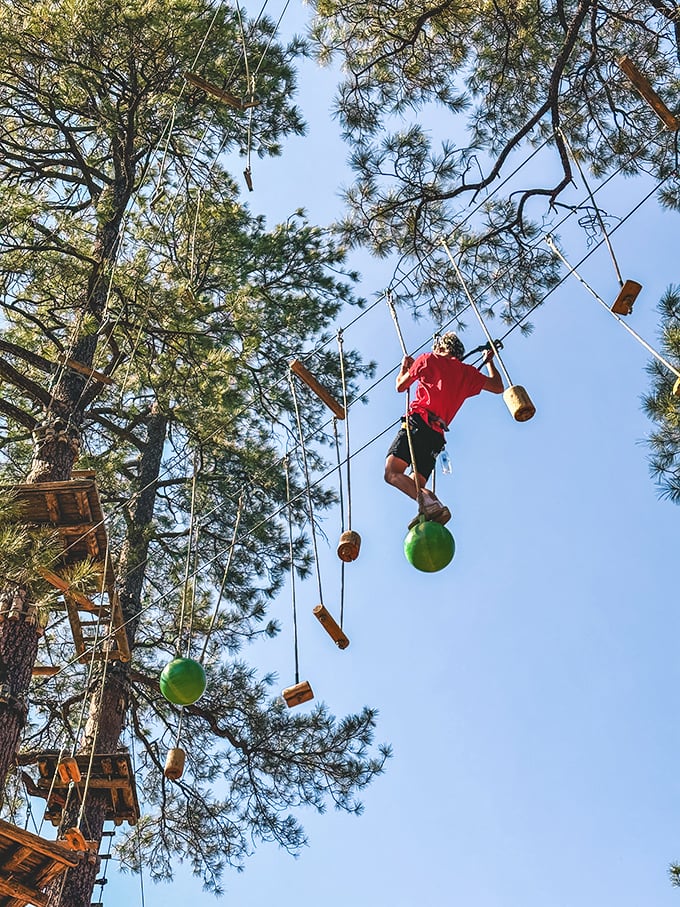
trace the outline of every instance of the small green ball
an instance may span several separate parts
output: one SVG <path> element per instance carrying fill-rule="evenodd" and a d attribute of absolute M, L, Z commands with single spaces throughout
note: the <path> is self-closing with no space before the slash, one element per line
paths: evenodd
<path fill-rule="evenodd" d="M 415 525 L 409 532 L 404 542 L 404 552 L 407 559 L 416 569 L 425 572 L 436 572 L 446 567 L 451 561 L 455 552 L 455 544 L 453 536 L 446 527 L 433 521 L 422 521 Z"/>
<path fill-rule="evenodd" d="M 190 705 L 197 701 L 205 691 L 206 685 L 206 678 L 204 670 L 200 663 L 190 658 L 177 657 L 165 666 L 160 677 L 160 689 L 162 694 L 169 702 L 179 705 Z"/>

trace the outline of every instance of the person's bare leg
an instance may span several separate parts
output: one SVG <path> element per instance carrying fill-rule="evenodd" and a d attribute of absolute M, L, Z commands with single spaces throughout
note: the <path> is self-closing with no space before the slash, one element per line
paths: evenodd
<path fill-rule="evenodd" d="M 417 501 L 417 490 L 414 478 L 410 475 L 406 475 L 405 471 L 409 465 L 407 462 L 393 455 L 389 455 L 386 460 L 384 478 L 387 483 L 397 488 L 412 499 Z M 419 487 L 423 492 L 426 499 L 432 499 L 433 495 L 426 487 L 426 480 L 420 473 L 418 476 Z"/>

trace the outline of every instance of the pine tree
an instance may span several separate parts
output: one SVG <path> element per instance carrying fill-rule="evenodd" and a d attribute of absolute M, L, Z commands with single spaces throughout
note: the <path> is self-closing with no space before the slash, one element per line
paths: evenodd
<path fill-rule="evenodd" d="M 654 358 L 647 369 L 652 378 L 652 390 L 644 399 L 644 407 L 648 416 L 657 425 L 648 438 L 650 450 L 650 469 L 658 484 L 662 495 L 675 503 L 680 503 L 680 398 L 673 391 L 679 380 Z M 659 303 L 662 330 L 661 334 L 660 351 L 669 362 L 680 368 L 680 287 L 670 286 Z"/>
<path fill-rule="evenodd" d="M 337 113 L 351 147 L 354 181 L 346 193 L 347 213 L 343 224 L 346 240 L 370 247 L 378 256 L 399 255 L 394 282 L 401 296 L 441 320 L 457 313 L 467 302 L 439 240 L 446 236 L 475 295 L 510 325 L 516 325 L 557 282 L 557 263 L 542 239 L 565 213 L 579 206 L 578 218 L 595 221 L 573 156 L 594 183 L 619 170 L 628 177 L 645 172 L 662 182 L 658 193 L 664 205 L 679 207 L 675 133 L 665 129 L 650 106 L 644 101 L 615 62 L 627 54 L 673 112 L 678 108 L 678 44 L 675 6 L 657 2 L 601 4 L 593 0 L 539 3 L 522 0 L 497 0 L 472 4 L 454 0 L 430 4 L 315 0 L 314 38 L 320 61 L 340 64 L 343 74 L 336 99 Z M 519 167 L 545 144 L 537 164 Z"/>
<path fill-rule="evenodd" d="M 269 19 L 240 23 L 235 10 L 197 0 L 24 0 L 0 4 L 0 173 L 4 201 L 0 222 L 0 297 L 4 319 L 0 358 L 3 486 L 70 480 L 74 466 L 94 470 L 107 518 L 107 529 L 132 662 L 104 659 L 79 666 L 44 582 L 13 567 L 22 544 L 39 566 L 53 562 L 54 542 L 9 517 L 0 524 L 3 611 L 0 622 L 0 774 L 8 778 L 5 801 L 11 815 L 18 797 L 15 759 L 29 771 L 39 752 L 115 753 L 125 746 L 137 753 L 137 787 L 143 794 L 143 820 L 121 849 L 128 864 L 167 879 L 181 858 L 216 892 L 225 866 L 240 866 L 255 841 L 272 840 L 295 852 L 306 840 L 292 809 L 306 804 L 322 811 L 328 798 L 340 809 L 359 812 L 357 793 L 381 771 L 388 750 L 373 747 L 375 712 L 370 708 L 338 720 L 322 704 L 304 713 L 289 712 L 272 691 L 273 677 L 260 676 L 237 655 L 245 641 L 277 633 L 266 611 L 288 568 L 285 471 L 281 457 L 289 436 L 292 415 L 287 362 L 303 348 L 318 347 L 314 368 L 337 391 L 340 364 L 324 344 L 341 305 L 356 301 L 343 271 L 344 253 L 299 212 L 271 231 L 240 202 L 237 186 L 222 163 L 226 151 L 278 152 L 280 139 L 305 128 L 292 100 L 297 43 L 281 47 Z M 191 643 L 195 657 L 205 648 L 208 689 L 201 701 L 184 709 L 183 732 L 191 742 L 185 775 L 174 784 L 163 777 L 164 754 L 177 732 L 179 711 L 161 697 L 157 680 L 162 666 Z M 49 907 L 83 907 L 90 903 L 98 863 L 85 861 L 50 888 Z M 100 841 L 108 795 L 90 790 L 82 817 L 73 799 L 67 803 L 62 826 L 79 824 L 87 839 Z M 304 573 L 310 564 L 299 468 L 290 456 L 296 567 Z M 61 674 L 28 688 L 44 623 L 46 640 Z M 221 104 L 183 77 L 195 67 L 198 50 L 201 77 L 254 106 Z M 323 412 L 304 394 L 300 395 L 307 438 L 324 442 Z M 350 353 L 345 364 L 350 385 L 366 368 Z M 316 506 L 331 504 L 329 492 L 314 488 Z M 309 447 L 315 466 L 321 462 L 322 448 Z M 96 570 L 73 581 L 97 582 Z M 260 60 L 254 85 L 252 60 Z"/>

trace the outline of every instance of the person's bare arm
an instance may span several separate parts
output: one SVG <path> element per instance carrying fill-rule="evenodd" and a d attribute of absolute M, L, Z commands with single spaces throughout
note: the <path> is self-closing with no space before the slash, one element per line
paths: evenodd
<path fill-rule="evenodd" d="M 494 353 L 493 349 L 488 349 L 485 354 L 484 360 L 489 376 L 485 380 L 485 384 L 482 389 L 492 393 L 499 394 L 503 393 L 504 389 L 504 385 L 502 377 L 498 371 L 493 361 Z"/>
<path fill-rule="evenodd" d="M 396 380 L 396 390 L 401 393 L 405 391 L 413 384 L 416 379 L 410 375 L 409 370 L 414 361 L 412 357 L 408 356 L 404 356 L 402 360 L 400 372 L 398 374 Z"/>

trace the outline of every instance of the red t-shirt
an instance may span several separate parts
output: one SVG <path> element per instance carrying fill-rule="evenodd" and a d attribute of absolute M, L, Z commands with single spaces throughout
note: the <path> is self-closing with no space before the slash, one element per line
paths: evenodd
<path fill-rule="evenodd" d="M 448 356 L 431 353 L 425 353 L 416 358 L 408 373 L 418 380 L 415 396 L 410 406 L 409 412 L 420 414 L 428 423 L 428 413 L 432 413 L 439 417 L 448 425 L 468 397 L 478 395 L 484 387 L 486 378 L 478 369 Z"/>

